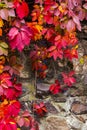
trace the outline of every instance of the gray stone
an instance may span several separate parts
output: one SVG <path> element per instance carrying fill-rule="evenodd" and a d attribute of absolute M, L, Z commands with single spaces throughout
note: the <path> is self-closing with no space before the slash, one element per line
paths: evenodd
<path fill-rule="evenodd" d="M 73 102 L 72 106 L 71 107 L 71 112 L 73 112 L 75 114 L 87 114 L 87 105 L 83 104 L 79 102 Z"/>
<path fill-rule="evenodd" d="M 70 112 L 71 106 L 74 101 L 74 98 L 70 97 L 68 98 L 67 99 L 67 100 L 65 104 L 64 108 L 66 112 Z"/>
<path fill-rule="evenodd" d="M 81 130 L 87 130 L 87 120 L 85 124 L 84 123 Z"/>
<path fill-rule="evenodd" d="M 76 116 L 71 115 L 69 116 L 68 117 L 67 115 L 66 120 L 68 124 L 69 125 L 73 128 L 80 130 L 81 130 L 83 123 L 84 122 L 82 122 L 75 117 Z"/>
<path fill-rule="evenodd" d="M 48 113 L 54 114 L 58 114 L 58 110 L 54 107 L 56 106 L 53 106 L 50 102 L 46 102 L 45 105 L 48 111 Z"/>
<path fill-rule="evenodd" d="M 49 91 L 50 84 L 41 83 L 37 83 L 37 90 L 45 92 Z"/>

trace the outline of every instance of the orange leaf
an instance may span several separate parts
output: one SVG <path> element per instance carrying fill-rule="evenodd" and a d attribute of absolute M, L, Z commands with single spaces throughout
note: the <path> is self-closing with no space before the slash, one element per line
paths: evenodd
<path fill-rule="evenodd" d="M 0 56 L 0 65 L 3 65 L 5 62 L 5 57 L 4 56 Z"/>
<path fill-rule="evenodd" d="M 0 74 L 3 72 L 4 66 L 2 65 L 0 65 Z"/>
<path fill-rule="evenodd" d="M 2 29 L 0 27 L 0 36 L 2 36 Z"/>
<path fill-rule="evenodd" d="M 0 27 L 3 27 L 4 24 L 2 19 L 0 19 Z"/>

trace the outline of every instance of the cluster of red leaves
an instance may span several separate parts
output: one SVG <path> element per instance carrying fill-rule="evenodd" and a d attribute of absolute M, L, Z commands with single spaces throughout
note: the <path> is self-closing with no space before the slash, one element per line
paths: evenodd
<path fill-rule="evenodd" d="M 44 19 L 46 23 L 56 25 L 60 24 L 60 27 L 64 29 L 67 29 L 67 31 L 70 31 L 75 29 L 76 28 L 81 31 L 81 26 L 80 21 L 82 21 L 85 17 L 86 19 L 87 15 L 86 10 L 85 10 L 87 7 L 87 6 L 84 5 L 86 5 L 85 3 L 82 7 L 82 1 L 80 0 L 73 1 L 71 0 L 61 0 L 58 2 L 56 2 L 52 0 L 46 0 L 42 3 L 44 4 L 43 15 L 44 13 L 43 19 Z M 84 8 L 85 6 L 85 9 Z"/>
<path fill-rule="evenodd" d="M 13 76 L 14 73 L 12 73 L 12 75 L 7 71 L 6 70 L 5 66 L 4 66 L 5 70 L 4 68 L 3 70 L 0 74 L 0 101 L 1 99 L 0 106 L 0 130 L 17 130 L 18 128 L 19 126 L 19 128 L 23 126 L 31 128 L 29 129 L 32 130 L 39 130 L 38 124 L 34 119 L 29 113 L 26 109 L 26 111 L 22 111 L 21 109 L 21 105 L 19 101 L 17 101 L 18 97 L 22 94 L 22 85 L 20 83 L 16 83 L 16 78 L 14 77 Z M 2 56 L 0 58 L 0 65 L 4 65 L 5 64 L 5 58 L 6 57 Z M 13 58 L 9 59 L 11 64 L 16 62 L 16 59 L 13 63 L 13 60 L 17 57 L 13 56 L 11 57 Z"/>
<path fill-rule="evenodd" d="M 30 113 L 26 110 L 27 111 L 22 112 L 16 117 L 16 121 L 19 127 L 26 126 L 24 127 L 29 127 L 30 129 L 31 130 L 39 130 L 38 123 L 34 120 L 35 119 L 31 117 Z"/>
<path fill-rule="evenodd" d="M 87 20 L 87 0 L 84 1 L 80 0 L 61 0 L 57 1 L 51 0 L 35 0 L 34 10 L 32 12 L 30 16 L 32 17 L 32 23 L 27 21 L 27 25 L 24 19 L 28 16 L 29 12 L 29 8 L 27 3 L 23 0 L 14 0 L 10 1 L 6 0 L 0 0 L 0 36 L 4 35 L 3 34 L 2 29 L 4 26 L 4 22 L 7 21 L 9 22 L 9 26 L 11 27 L 8 32 L 6 39 L 6 42 L 8 39 L 12 52 L 15 48 L 16 49 L 21 52 L 24 48 L 26 46 L 30 45 L 31 40 L 35 41 L 35 44 L 37 44 L 39 39 L 45 39 L 50 43 L 49 47 L 34 46 L 34 50 L 31 50 L 30 57 L 32 61 L 32 69 L 38 72 L 38 76 L 45 78 L 46 76 L 47 66 L 44 61 L 48 58 L 52 58 L 55 60 L 60 59 L 58 60 L 66 59 L 71 61 L 74 58 L 78 58 L 76 45 L 78 41 L 75 32 L 77 28 L 80 32 L 81 30 L 81 26 L 80 21 L 81 21 L 86 18 Z M 16 74 L 19 74 L 15 70 L 15 65 L 17 69 L 17 65 L 15 58 L 16 59 L 15 57 L 10 58 L 11 59 L 5 57 L 8 56 L 8 46 L 5 42 L 0 42 L 0 96 L 2 100 L 1 99 L 0 108 L 0 130 L 17 130 L 17 126 L 21 127 L 23 126 L 30 127 L 30 130 L 39 130 L 37 122 L 33 119 L 27 111 L 23 112 L 20 112 L 20 102 L 16 100 L 21 94 L 22 93 L 22 89 L 21 84 L 16 82 L 16 81 L 12 76 Z M 73 78 L 74 73 L 75 72 L 71 71 L 68 73 L 62 73 L 63 80 L 65 85 L 70 86 L 72 86 L 76 81 L 74 77 Z M 41 103 L 34 103 L 33 105 L 33 109 L 36 114 L 40 116 L 43 116 L 47 111 L 45 105 L 42 101 Z M 58 80 L 55 80 L 55 83 L 51 85 L 49 90 L 52 94 L 56 94 L 60 92 L 61 92 L 61 85 Z M 10 65 L 5 66 L 5 64 L 8 60 L 9 64 Z M 8 101 L 3 99 L 7 98 L 9 100 Z M 13 63 L 12 59 L 13 58 L 14 62 Z"/>
<path fill-rule="evenodd" d="M 18 60 L 17 56 L 13 54 L 14 55 L 10 56 L 8 60 L 9 64 L 10 65 L 5 65 L 4 67 L 4 71 L 8 71 L 11 76 L 15 74 L 16 75 L 20 75 L 20 72 L 23 68 L 23 64 L 22 66 L 21 61 Z"/>
<path fill-rule="evenodd" d="M 12 79 L 10 74 L 7 72 L 3 72 L 0 76 L 0 96 L 4 95 L 7 97 L 5 98 L 11 99 L 9 100 L 15 99 L 21 95 L 22 93 L 22 85 L 18 83 L 19 84 L 13 83 L 11 79 Z"/>
<path fill-rule="evenodd" d="M 63 86 L 61 84 L 60 86 L 60 82 L 57 80 L 55 80 L 55 83 L 51 85 L 50 84 L 49 91 L 53 94 L 57 94 L 61 92 L 62 92 L 62 90 L 64 85 L 68 85 L 66 86 L 71 87 L 75 82 L 76 84 L 76 78 L 75 80 L 74 73 L 75 75 L 74 71 L 70 71 L 69 73 L 64 73 L 63 71 L 62 75 L 64 84 Z"/>
<path fill-rule="evenodd" d="M 45 115 L 47 113 L 47 109 L 44 103 L 42 102 L 38 103 L 33 103 L 33 110 L 37 115 L 41 117 Z"/>
<path fill-rule="evenodd" d="M 62 92 L 63 87 L 65 85 L 68 85 L 66 86 L 71 87 L 75 82 L 76 84 L 76 78 L 75 80 L 74 73 L 75 75 L 74 71 L 70 71 L 69 73 L 64 73 L 63 71 L 62 75 L 64 83 L 65 84 L 63 86 L 61 85 L 60 84 L 58 80 L 55 80 L 55 83 L 51 85 L 50 86 L 49 91 L 53 94 L 57 94 L 61 92 Z"/>
<path fill-rule="evenodd" d="M 15 118 L 19 113 L 20 111 L 20 102 L 16 101 L 17 100 L 7 101 L 5 98 L 4 102 L 0 103 L 0 130 L 13 130 L 11 129 L 16 130 L 17 130 L 17 126 Z"/>
<path fill-rule="evenodd" d="M 20 102 L 15 100 L 7 101 L 6 99 L 1 103 L 0 104 L 0 130 L 17 130 L 17 127 L 21 127 L 23 126 L 31 128 L 29 129 L 32 130 L 37 130 L 39 129 L 38 126 L 37 122 L 34 120 L 34 117 L 33 119 L 27 110 L 25 111 L 21 111 L 20 113 L 21 106 Z"/>
<path fill-rule="evenodd" d="M 65 58 L 70 59 L 68 60 L 72 60 L 74 58 L 78 58 L 78 54 L 76 49 L 72 48 L 71 50 L 69 49 L 64 50 L 64 54 Z"/>
<path fill-rule="evenodd" d="M 76 37 L 74 32 L 72 33 L 70 33 L 66 32 L 64 36 L 63 36 L 59 34 L 58 35 L 56 31 L 55 33 L 51 27 L 50 31 L 49 29 L 47 30 L 46 28 L 43 34 L 45 34 L 45 38 L 50 42 L 52 43 L 50 47 L 49 47 L 47 51 L 49 52 L 49 56 L 54 58 L 55 61 L 57 58 L 63 59 L 64 58 L 69 58 L 67 59 L 72 60 L 74 58 L 78 58 L 77 52 L 76 48 L 71 48 L 76 45 L 78 41 Z"/>

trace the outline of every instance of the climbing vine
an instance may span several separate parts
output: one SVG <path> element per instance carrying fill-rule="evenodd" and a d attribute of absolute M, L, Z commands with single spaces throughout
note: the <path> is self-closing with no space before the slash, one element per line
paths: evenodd
<path fill-rule="evenodd" d="M 19 100 L 22 93 L 22 84 L 17 81 L 17 75 L 19 75 L 22 68 L 21 61 L 19 64 L 18 52 L 22 52 L 26 47 L 30 47 L 29 57 L 30 57 L 32 65 L 32 71 L 37 71 L 37 78 L 46 78 L 48 66 L 46 62 L 48 59 L 51 60 L 60 62 L 62 61 L 66 61 L 72 62 L 73 58 L 78 58 L 78 42 L 76 30 L 81 31 L 81 22 L 87 18 L 87 0 L 35 0 L 32 11 L 28 4 L 25 0 L 0 0 L 0 130 L 20 130 L 22 126 L 28 127 L 32 130 L 39 130 L 38 124 L 27 110 L 22 110 L 22 105 Z M 76 82 L 74 75 L 75 74 L 73 70 L 69 70 L 61 73 L 62 78 L 64 82 L 61 84 L 58 79 L 59 78 L 55 79 L 55 83 L 49 87 L 49 92 L 52 94 L 57 94 L 61 92 L 64 86 L 64 85 L 70 87 Z M 35 113 L 41 116 L 43 116 L 47 111 L 43 102 L 39 104 L 34 103 L 33 105 Z"/>

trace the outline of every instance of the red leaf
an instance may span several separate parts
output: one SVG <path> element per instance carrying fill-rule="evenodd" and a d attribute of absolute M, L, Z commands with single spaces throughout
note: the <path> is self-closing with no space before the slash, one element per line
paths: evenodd
<path fill-rule="evenodd" d="M 75 15 L 72 17 L 74 22 L 76 25 L 78 30 L 81 31 L 81 26 L 80 21 L 78 17 L 78 16 Z"/>
<path fill-rule="evenodd" d="M 30 43 L 30 41 L 33 35 L 32 36 L 33 33 L 31 29 L 27 26 L 22 24 L 22 26 L 20 22 L 19 23 L 19 27 L 15 27 L 17 26 L 17 22 L 16 21 L 16 26 L 11 28 L 8 34 L 8 36 L 11 48 L 14 49 L 16 48 L 20 51 L 22 51 L 25 46 L 25 45 L 29 45 Z"/>
<path fill-rule="evenodd" d="M 73 20 L 69 20 L 67 24 L 66 25 L 67 31 L 70 32 L 73 30 L 75 30 L 75 22 L 74 24 Z"/>
<path fill-rule="evenodd" d="M 23 117 L 27 117 L 30 116 L 29 110 L 28 112 L 27 110 L 23 112 L 25 113 L 22 114 Z"/>
<path fill-rule="evenodd" d="M 15 116 L 15 117 L 18 116 L 18 115 L 20 111 L 20 102 L 15 100 L 14 101 L 10 103 L 7 107 L 6 111 L 5 112 L 6 115 Z"/>
<path fill-rule="evenodd" d="M 16 88 L 16 90 L 21 91 L 22 91 L 22 84 L 18 83 L 19 84 L 14 84 L 14 88 Z"/>
<path fill-rule="evenodd" d="M 2 87 L 0 85 L 0 96 L 3 95 L 4 91 Z"/>
<path fill-rule="evenodd" d="M 47 113 L 47 110 L 44 103 L 42 102 L 38 104 L 34 103 L 33 105 L 33 109 L 35 113 L 36 111 L 36 114 L 40 116 L 45 116 L 43 115 Z"/>
<path fill-rule="evenodd" d="M 21 128 L 24 124 L 24 118 L 21 118 L 17 120 L 17 123 Z"/>
<path fill-rule="evenodd" d="M 71 85 L 76 82 L 76 79 L 73 77 L 74 73 L 72 70 L 69 74 L 63 73 L 62 72 L 63 79 L 65 84 L 69 86 L 73 86 Z"/>
<path fill-rule="evenodd" d="M 4 8 L 5 9 L 0 9 L 0 17 L 5 20 L 8 20 L 8 14 L 9 16 L 8 12 L 9 14 L 8 9 Z"/>
<path fill-rule="evenodd" d="M 86 2 L 83 6 L 86 10 L 87 8 L 87 4 Z"/>
<path fill-rule="evenodd" d="M 57 79 L 55 82 L 55 83 L 50 86 L 49 90 L 52 94 L 56 94 L 60 92 L 61 92 L 61 87 Z"/>
<path fill-rule="evenodd" d="M 17 98 L 15 96 L 15 92 L 13 88 L 9 88 L 5 90 L 5 94 L 7 98 L 11 100 Z"/>
<path fill-rule="evenodd" d="M 6 118 L 2 120 L 0 124 L 0 130 L 17 130 L 17 128 L 16 124 L 14 120 L 10 118 Z"/>
<path fill-rule="evenodd" d="M 47 50 L 50 52 L 56 50 L 56 46 L 52 46 Z"/>
<path fill-rule="evenodd" d="M 28 15 L 29 13 L 29 8 L 26 2 L 24 1 L 23 0 L 20 4 L 17 0 L 14 4 L 15 8 L 16 8 L 16 12 L 19 18 L 22 19 Z"/>
<path fill-rule="evenodd" d="M 59 49 L 55 48 L 57 49 L 49 53 L 51 57 L 52 55 L 54 59 L 55 60 L 58 58 L 62 59 L 63 57 L 63 53 L 62 49 Z"/>
<path fill-rule="evenodd" d="M 64 51 L 64 56 L 70 60 L 72 60 L 74 58 L 78 58 L 78 54 L 76 49 L 71 49 L 73 50 L 68 49 Z"/>
<path fill-rule="evenodd" d="M 30 117 L 28 118 L 24 118 L 24 126 L 27 127 L 31 126 L 31 121 Z"/>

